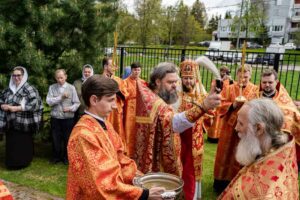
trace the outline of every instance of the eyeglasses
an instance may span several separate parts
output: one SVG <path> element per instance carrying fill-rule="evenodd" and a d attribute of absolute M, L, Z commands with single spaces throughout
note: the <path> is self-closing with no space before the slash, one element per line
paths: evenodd
<path fill-rule="evenodd" d="M 23 75 L 21 74 L 13 74 L 12 77 L 16 78 L 17 77 L 21 77 Z"/>

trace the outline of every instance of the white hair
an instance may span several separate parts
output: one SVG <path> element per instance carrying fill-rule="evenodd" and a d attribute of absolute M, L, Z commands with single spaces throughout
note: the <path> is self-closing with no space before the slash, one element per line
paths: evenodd
<path fill-rule="evenodd" d="M 267 145 L 267 144 L 271 142 L 271 146 L 274 147 L 278 147 L 283 145 L 288 142 L 288 135 L 282 132 L 281 129 L 282 126 L 284 121 L 284 116 L 281 110 L 276 104 L 274 101 L 266 98 L 262 98 L 258 99 L 252 100 L 246 103 L 246 105 L 250 106 L 248 117 L 250 124 L 254 127 L 259 124 L 263 126 L 265 133 L 261 142 L 261 146 L 262 144 L 264 149 Z"/>
<path fill-rule="evenodd" d="M 239 133 L 239 137 L 241 138 L 240 142 L 238 144 L 235 156 L 236 159 L 241 165 L 246 166 L 250 165 L 251 163 L 255 161 L 256 158 L 262 154 L 262 149 L 260 146 L 260 141 L 257 137 L 255 133 L 254 127 L 252 125 L 248 125 L 247 132 L 245 133 Z"/>

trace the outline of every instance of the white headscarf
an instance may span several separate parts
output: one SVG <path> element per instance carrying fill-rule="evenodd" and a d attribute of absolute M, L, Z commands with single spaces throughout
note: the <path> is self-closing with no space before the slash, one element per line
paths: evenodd
<path fill-rule="evenodd" d="M 28 75 L 27 71 L 24 67 L 20 66 L 18 66 L 14 68 L 13 71 L 15 71 L 17 67 L 18 68 L 22 68 L 24 72 L 23 77 L 20 84 L 17 87 L 15 84 L 13 80 L 12 74 L 13 75 L 12 73 L 11 76 L 9 84 L 9 87 L 12 91 L 14 95 L 25 83 L 26 83 L 28 79 Z"/>
<path fill-rule="evenodd" d="M 90 68 L 91 70 L 91 75 L 89 76 L 93 76 L 94 75 L 94 71 L 92 65 L 88 64 L 85 64 L 82 69 L 82 79 L 83 83 L 88 77 L 85 77 L 84 74 L 84 69 L 86 68 Z"/>

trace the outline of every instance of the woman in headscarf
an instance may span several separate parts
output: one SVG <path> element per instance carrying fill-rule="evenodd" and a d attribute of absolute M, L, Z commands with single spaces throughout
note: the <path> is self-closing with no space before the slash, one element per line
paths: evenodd
<path fill-rule="evenodd" d="M 6 133 L 6 153 L 5 160 L 7 168 L 16 169 L 20 169 L 26 167 L 32 162 L 34 146 L 33 141 L 33 134 L 38 130 L 41 120 L 43 108 L 42 102 L 37 89 L 32 86 L 27 82 L 28 74 L 25 68 L 20 66 L 14 68 L 10 78 L 9 87 L 0 93 L 0 103 L 1 107 L 0 112 L 0 130 L 4 130 Z"/>
<path fill-rule="evenodd" d="M 93 75 L 94 75 L 94 71 L 92 65 L 88 64 L 85 64 L 82 69 L 82 78 L 80 79 L 75 80 L 73 84 L 76 90 L 78 97 L 80 101 L 80 105 L 78 109 L 75 114 L 75 122 L 77 122 L 81 116 L 82 115 L 84 114 L 85 105 L 84 102 L 82 98 L 81 90 L 83 82 L 88 78 Z"/>

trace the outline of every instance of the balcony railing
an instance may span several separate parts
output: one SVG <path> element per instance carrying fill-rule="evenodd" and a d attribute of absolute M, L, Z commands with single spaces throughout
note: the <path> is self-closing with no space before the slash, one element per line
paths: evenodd
<path fill-rule="evenodd" d="M 300 15 L 296 16 L 292 16 L 291 19 L 292 22 L 300 22 Z"/>

